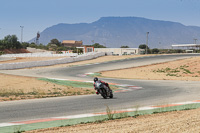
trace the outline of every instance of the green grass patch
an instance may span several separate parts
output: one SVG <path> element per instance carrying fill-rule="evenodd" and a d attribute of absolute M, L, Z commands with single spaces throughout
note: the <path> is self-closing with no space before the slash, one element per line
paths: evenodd
<path fill-rule="evenodd" d="M 94 88 L 93 85 L 93 83 L 84 82 L 74 81 L 69 81 L 65 80 L 67 81 L 59 80 L 51 79 L 43 78 L 39 78 L 37 79 L 41 80 L 53 83 L 55 84 L 68 86 L 80 88 Z M 119 86 L 115 85 L 109 85 L 112 90 L 115 90 L 119 88 Z"/>
<path fill-rule="evenodd" d="M 194 74 L 194 72 L 189 71 L 191 70 L 185 69 L 189 67 L 190 66 L 185 65 L 181 65 L 181 66 L 174 69 L 170 68 L 169 67 L 155 70 L 153 70 L 154 73 L 158 72 L 156 73 L 166 73 L 166 76 L 173 76 L 180 77 L 181 75 L 180 76 L 181 72 L 183 74 Z M 178 74 L 179 72 L 179 76 Z"/>
<path fill-rule="evenodd" d="M 191 71 L 187 69 L 183 69 L 186 74 L 193 74 L 193 72 L 191 72 Z"/>
<path fill-rule="evenodd" d="M 92 74 L 88 75 L 88 76 L 93 77 L 102 77 L 101 74 L 102 73 L 96 73 Z"/>
<path fill-rule="evenodd" d="M 80 88 L 93 88 L 93 83 L 82 82 L 74 81 L 70 81 L 66 80 L 66 81 L 61 80 L 57 80 L 45 78 L 38 78 L 38 80 L 41 80 L 53 83 L 55 84 L 68 86 Z"/>

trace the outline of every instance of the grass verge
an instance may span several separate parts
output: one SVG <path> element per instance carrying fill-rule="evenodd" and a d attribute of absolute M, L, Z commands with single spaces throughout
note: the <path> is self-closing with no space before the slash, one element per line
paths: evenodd
<path fill-rule="evenodd" d="M 43 78 L 39 78 L 39 80 L 41 80 L 57 84 L 62 85 L 73 87 L 84 88 L 92 88 L 93 90 L 94 86 L 93 88 L 93 83 L 87 82 L 72 81 L 66 80 L 59 80 L 51 79 Z M 120 88 L 116 85 L 109 85 L 112 90 L 114 91 Z"/>
<path fill-rule="evenodd" d="M 62 85 L 73 87 L 88 88 L 93 88 L 93 83 L 83 82 L 73 81 L 63 80 L 59 80 L 44 78 L 38 78 L 38 80 L 41 80 L 53 83 L 57 84 Z"/>

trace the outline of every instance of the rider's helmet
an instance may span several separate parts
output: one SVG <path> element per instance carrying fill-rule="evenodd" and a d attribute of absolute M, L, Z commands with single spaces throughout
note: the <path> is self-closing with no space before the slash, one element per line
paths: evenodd
<path fill-rule="evenodd" d="M 98 81 L 98 78 L 96 76 L 94 79 L 94 82 Z"/>

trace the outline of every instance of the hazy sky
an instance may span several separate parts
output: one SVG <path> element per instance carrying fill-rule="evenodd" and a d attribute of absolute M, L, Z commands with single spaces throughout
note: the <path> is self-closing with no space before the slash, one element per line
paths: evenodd
<path fill-rule="evenodd" d="M 179 22 L 185 25 L 189 25 L 200 26 L 200 0 L 0 0 L 0 39 L 2 39 L 7 35 L 17 35 L 18 39 L 21 40 L 21 30 L 20 26 L 24 26 L 23 31 L 23 41 L 28 41 L 34 37 L 38 31 L 42 32 L 46 28 L 59 23 L 79 23 L 83 22 L 86 23 L 90 23 L 96 21 L 101 17 L 115 16 L 126 17 L 128 16 L 143 17 L 156 20 L 163 20 L 170 21 Z"/>

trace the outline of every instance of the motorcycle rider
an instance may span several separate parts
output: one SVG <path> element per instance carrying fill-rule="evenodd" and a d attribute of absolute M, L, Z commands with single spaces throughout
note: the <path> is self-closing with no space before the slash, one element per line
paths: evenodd
<path fill-rule="evenodd" d="M 110 88 L 109 84 L 103 81 L 97 79 L 99 78 L 95 77 L 94 80 L 94 90 L 95 88 L 95 83 L 98 81 L 102 82 L 101 83 L 106 85 L 107 88 L 108 86 L 109 91 L 112 91 Z M 98 96 L 99 93 L 96 89 L 96 93 Z"/>

